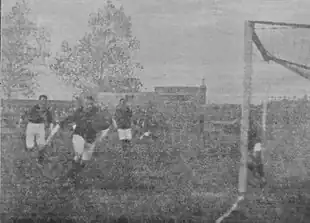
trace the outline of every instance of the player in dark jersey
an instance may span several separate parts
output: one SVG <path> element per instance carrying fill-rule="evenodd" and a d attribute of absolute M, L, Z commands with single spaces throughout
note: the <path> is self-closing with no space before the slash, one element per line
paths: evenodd
<path fill-rule="evenodd" d="M 120 99 L 120 103 L 117 105 L 114 118 L 116 122 L 119 139 L 122 143 L 122 147 L 124 148 L 130 146 L 132 138 L 132 128 L 131 130 L 132 123 L 132 119 L 133 113 L 130 107 L 128 106 L 126 98 L 122 99 L 124 98 Z"/>
<path fill-rule="evenodd" d="M 120 102 L 116 108 L 116 110 L 114 118 L 116 123 L 119 139 L 121 141 L 123 152 L 123 157 L 122 164 L 124 183 L 124 189 L 126 189 L 134 187 L 137 183 L 134 179 L 133 175 L 134 171 L 134 165 L 132 161 L 133 156 L 132 155 L 131 149 L 132 135 L 132 122 L 133 114 L 132 110 L 128 104 L 127 98 L 122 98 Z"/>
<path fill-rule="evenodd" d="M 62 128 L 65 124 L 74 123 L 74 128 L 72 138 L 73 147 L 75 154 L 74 158 L 72 162 L 72 167 L 67 176 L 71 179 L 76 180 L 77 175 L 85 166 L 87 162 L 91 160 L 95 147 L 96 142 L 103 137 L 102 132 L 108 132 L 106 131 L 112 123 L 112 118 L 104 113 L 101 112 L 99 107 L 95 105 L 95 101 L 92 96 L 88 96 L 84 102 L 84 104 L 75 110 L 75 112 L 59 123 Z"/>
<path fill-rule="evenodd" d="M 47 105 L 47 99 L 48 99 L 46 95 L 39 95 L 39 103 L 34 106 L 21 117 L 22 120 L 27 122 L 25 134 L 26 138 L 26 147 L 28 151 L 33 150 L 36 146 L 38 149 L 38 165 L 42 165 L 44 158 L 44 149 L 46 142 L 45 138 L 46 136 L 46 129 L 50 128 L 50 131 L 53 127 L 53 116 L 51 111 Z"/>

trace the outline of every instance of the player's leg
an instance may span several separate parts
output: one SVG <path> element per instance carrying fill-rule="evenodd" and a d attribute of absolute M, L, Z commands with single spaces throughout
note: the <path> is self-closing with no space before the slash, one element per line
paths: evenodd
<path fill-rule="evenodd" d="M 84 151 L 81 157 L 81 166 L 83 167 L 87 166 L 85 165 L 90 162 L 94 152 L 95 148 L 95 140 L 87 140 L 87 143 L 86 141 Z"/>
<path fill-rule="evenodd" d="M 33 149 L 35 146 L 35 124 L 34 124 L 30 122 L 29 122 L 26 127 L 25 136 L 26 145 L 26 149 L 29 151 Z"/>
<path fill-rule="evenodd" d="M 89 130 L 88 133 L 85 138 L 85 144 L 83 152 L 81 158 L 81 163 L 83 166 L 90 161 L 94 152 L 95 148 L 96 142 L 98 139 L 97 132 L 94 130 Z"/>
<path fill-rule="evenodd" d="M 252 176 L 253 180 L 252 178 L 253 183 L 251 184 L 255 184 L 255 187 L 261 187 L 265 186 L 266 182 L 264 174 L 264 166 L 262 160 L 262 151 L 263 149 L 261 143 L 254 143 L 256 144 L 252 145 L 252 150 L 250 147 L 249 152 L 248 168 L 250 171 L 250 176 Z"/>
<path fill-rule="evenodd" d="M 262 153 L 263 155 L 263 150 L 264 150 L 261 143 L 256 143 L 254 147 L 254 154 L 256 161 L 257 165 L 256 170 L 256 174 L 261 181 L 263 186 L 266 182 L 265 178 L 264 167 Z"/>
<path fill-rule="evenodd" d="M 124 130 L 124 134 L 125 142 L 127 147 L 130 146 L 131 146 L 132 136 L 132 130 L 133 129 L 129 128 Z"/>
<path fill-rule="evenodd" d="M 258 175 L 260 178 L 261 182 L 260 186 L 263 187 L 267 184 L 265 176 L 264 166 L 261 162 L 257 167 L 257 171 Z"/>
<path fill-rule="evenodd" d="M 73 134 L 72 138 L 72 142 L 75 155 L 72 161 L 72 167 L 69 171 L 67 175 L 69 179 L 75 179 L 78 172 L 80 171 L 81 167 L 81 158 L 84 151 L 85 143 L 85 141 L 83 137 L 79 135 Z"/>
<path fill-rule="evenodd" d="M 123 148 L 125 148 L 126 144 L 125 140 L 126 142 L 126 133 L 124 129 L 117 129 L 119 139 L 121 142 L 122 149 Z"/>
<path fill-rule="evenodd" d="M 82 136 L 75 134 L 73 134 L 72 137 L 72 143 L 74 151 L 74 161 L 79 162 L 83 153 L 85 145 L 85 140 Z"/>
<path fill-rule="evenodd" d="M 133 152 L 131 148 L 132 132 L 131 128 L 127 129 L 124 129 L 123 135 L 124 141 L 124 145 L 123 149 L 124 153 L 123 162 L 123 170 L 125 187 L 128 188 L 130 188 L 134 186 L 134 181 L 133 174 L 134 168 L 132 160 L 133 158 Z"/>
<path fill-rule="evenodd" d="M 76 163 L 76 161 L 74 161 L 74 166 L 71 171 L 71 173 L 69 176 L 70 179 L 73 180 L 75 187 L 80 187 L 78 186 L 82 184 L 81 179 L 79 175 L 83 170 L 88 163 L 92 161 L 91 160 L 94 150 L 96 137 L 93 137 L 90 139 L 86 137 L 86 139 L 83 139 L 83 150 L 81 154 L 82 147 L 79 147 L 78 149 L 78 153 L 79 159 Z M 78 144 L 81 145 L 82 143 Z"/>
<path fill-rule="evenodd" d="M 45 157 L 45 138 L 46 134 L 45 130 L 45 126 L 42 122 L 42 124 L 36 124 L 36 142 L 38 146 L 38 164 L 42 165 Z"/>
<path fill-rule="evenodd" d="M 118 129 L 118 134 L 120 142 L 121 141 L 123 152 L 124 150 L 124 158 L 123 162 L 124 166 L 123 167 L 125 171 L 128 161 L 127 163 L 128 159 L 127 159 L 128 157 L 128 153 L 129 155 L 130 148 L 128 148 L 129 140 L 130 138 L 131 140 L 131 129 L 129 132 L 128 129 Z"/>

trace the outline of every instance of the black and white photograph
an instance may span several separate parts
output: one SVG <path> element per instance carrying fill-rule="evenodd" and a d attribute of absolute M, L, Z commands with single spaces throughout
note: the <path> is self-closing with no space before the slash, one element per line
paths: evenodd
<path fill-rule="evenodd" d="M 310 13 L 310 0 L 6 0 L 2 0 L 1 5 L 0 143 L 0 222 L 9 223 L 35 222 L 48 223 L 62 222 L 97 223 L 101 222 L 136 223 L 158 222 L 215 223 L 310 223 Z"/>

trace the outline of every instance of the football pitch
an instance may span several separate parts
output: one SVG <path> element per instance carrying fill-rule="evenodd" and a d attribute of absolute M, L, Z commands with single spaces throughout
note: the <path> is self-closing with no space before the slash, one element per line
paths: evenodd
<path fill-rule="evenodd" d="M 191 137 L 191 145 L 185 142 L 177 144 L 183 151 L 184 160 L 178 159 L 178 153 L 170 144 L 158 145 L 151 141 L 134 142 L 130 158 L 134 167 L 132 173 L 134 186 L 129 189 L 122 189 L 126 181 L 123 177 L 125 171 L 121 164 L 124 158 L 115 132 L 109 138 L 101 143 L 92 161 L 80 175 L 80 183 L 77 187 L 71 186 L 65 188 L 59 179 L 52 179 L 44 177 L 36 167 L 34 160 L 23 148 L 23 141 L 17 136 L 2 136 L 2 189 L 4 196 L 4 211 L 16 216 L 22 214 L 35 213 L 39 216 L 47 215 L 86 219 L 103 218 L 117 219 L 122 217 L 130 222 L 142 222 L 147 219 L 168 220 L 168 219 L 187 220 L 187 222 L 213 222 L 231 207 L 237 197 L 238 168 L 240 157 L 237 145 L 231 146 L 226 143 L 224 148 L 215 148 L 219 144 L 214 141 L 208 141 L 206 150 L 197 150 L 199 142 L 195 142 L 195 136 Z M 309 146 L 306 142 L 307 137 L 300 137 L 301 133 L 309 130 L 303 129 L 293 135 L 282 132 L 275 136 L 269 143 L 270 147 L 266 165 L 268 184 L 268 195 L 266 200 L 259 189 L 249 186 L 249 198 L 241 204 L 237 211 L 233 212 L 224 222 L 277 222 L 273 219 L 287 219 L 298 222 L 307 222 L 309 204 L 306 198 L 309 194 L 307 190 L 306 171 L 300 167 L 300 158 L 305 157 L 307 149 L 300 149 L 298 154 L 287 154 L 291 147 L 297 143 L 300 147 Z M 72 151 L 69 134 L 65 132 L 60 132 L 53 141 L 53 148 L 49 153 L 63 166 L 58 175 L 65 173 L 69 167 L 67 163 L 68 158 L 72 157 Z M 165 151 L 172 151 L 170 155 Z"/>

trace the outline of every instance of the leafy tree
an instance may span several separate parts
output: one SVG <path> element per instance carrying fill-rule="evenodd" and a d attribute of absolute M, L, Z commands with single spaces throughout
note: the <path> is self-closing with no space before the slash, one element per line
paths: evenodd
<path fill-rule="evenodd" d="M 133 36 L 131 31 L 132 25 L 130 17 L 126 16 L 123 8 L 116 8 L 109 0 L 102 9 L 98 9 L 97 13 L 91 13 L 89 17 L 88 23 L 90 31 L 86 32 L 77 45 L 72 48 L 65 58 L 56 58 L 57 64 L 53 64 L 53 68 L 66 80 L 74 84 L 75 86 L 83 88 L 86 83 L 99 87 L 101 91 L 112 92 L 134 92 L 139 91 L 142 86 L 140 79 L 136 75 L 136 71 L 143 69 L 140 63 L 134 60 L 135 53 L 139 50 L 140 45 L 138 40 Z M 61 46 L 63 50 L 70 48 L 67 43 L 66 47 Z"/>
<path fill-rule="evenodd" d="M 61 52 L 66 53 L 70 53 L 71 51 L 71 47 L 70 49 L 68 41 L 64 41 L 66 40 L 62 41 L 61 48 Z"/>
<path fill-rule="evenodd" d="M 40 57 L 42 63 L 45 64 L 45 58 L 50 56 L 50 50 L 49 45 L 51 42 L 51 36 L 50 34 L 45 27 L 41 26 L 37 28 L 37 29 L 35 32 L 35 38 L 37 45 L 37 57 Z"/>
<path fill-rule="evenodd" d="M 38 46 L 36 40 L 38 40 L 38 28 L 34 22 L 29 19 L 30 10 L 25 0 L 23 0 L 16 3 L 12 8 L 11 12 L 3 16 L 2 21 L 3 21 L 2 34 L 2 46 L 1 51 L 2 55 L 1 60 L 2 65 L 1 68 L 2 75 L 1 76 L 1 86 L 5 96 L 9 98 L 13 96 L 14 93 L 21 93 L 27 96 L 32 96 L 37 86 L 35 80 L 36 74 L 29 69 L 29 66 L 38 55 Z"/>

